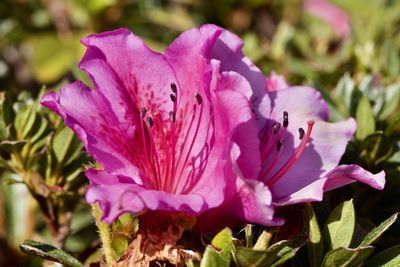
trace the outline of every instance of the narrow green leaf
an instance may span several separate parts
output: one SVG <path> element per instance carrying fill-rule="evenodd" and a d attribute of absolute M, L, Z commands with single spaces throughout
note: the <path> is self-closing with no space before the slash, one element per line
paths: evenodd
<path fill-rule="evenodd" d="M 396 267 L 400 266 L 400 245 L 396 245 L 396 246 L 390 248 L 376 255 L 366 262 L 365 267 L 378 267 L 376 266 L 383 267 Z"/>
<path fill-rule="evenodd" d="M 385 100 L 383 108 L 380 113 L 379 115 L 380 119 L 384 119 L 388 116 L 393 112 L 395 111 L 399 104 L 400 100 L 400 85 L 398 84 L 393 84 L 395 85 L 388 86 L 385 91 Z"/>
<path fill-rule="evenodd" d="M 271 246 L 268 250 L 264 251 L 255 250 L 250 248 L 242 247 L 237 248 L 236 257 L 239 266 L 247 267 L 249 266 L 253 267 L 276 266 L 282 264 L 294 256 L 297 252 L 305 243 L 305 238 L 298 238 L 293 240 L 285 240 L 277 243 Z"/>
<path fill-rule="evenodd" d="M 1 92 L 0 95 L 0 113 L 5 126 L 8 126 L 13 120 L 15 116 L 15 113 L 12 107 L 12 105 L 7 97 L 7 95 L 5 92 Z"/>
<path fill-rule="evenodd" d="M 61 163 L 65 161 L 69 150 L 70 150 L 71 146 L 74 141 L 75 136 L 72 130 L 64 126 L 56 132 L 53 139 L 52 143 L 52 147 L 56 158 L 58 163 Z"/>
<path fill-rule="evenodd" d="M 17 138 L 21 140 L 27 137 L 27 136 L 31 130 L 35 122 L 37 114 L 32 105 L 28 105 L 30 106 L 26 106 L 16 114 L 14 124 L 15 128 L 17 132 Z"/>
<path fill-rule="evenodd" d="M 229 267 L 231 260 L 231 252 L 233 244 L 232 239 L 232 233 L 229 228 L 225 228 L 225 229 L 218 233 L 211 242 L 211 246 L 208 246 L 206 249 L 200 264 L 201 267 Z"/>
<path fill-rule="evenodd" d="M 349 200 L 344 202 L 335 208 L 331 213 L 328 218 L 325 226 L 323 230 L 323 238 L 327 249 L 335 249 L 341 247 L 345 248 L 349 246 L 351 242 L 355 227 L 355 213 L 353 204 L 353 200 Z"/>
<path fill-rule="evenodd" d="M 309 259 L 311 266 L 320 266 L 323 256 L 323 243 L 320 228 L 315 214 L 311 203 L 306 203 L 305 208 L 308 219 L 309 229 L 309 242 L 307 243 L 308 249 Z"/>
<path fill-rule="evenodd" d="M 368 99 L 363 94 L 363 97 L 362 95 L 358 104 L 355 116 L 356 117 L 357 125 L 356 137 L 361 140 L 365 139 L 368 135 L 372 134 L 375 130 L 375 121 L 373 111 L 370 103 Z"/>
<path fill-rule="evenodd" d="M 361 243 L 360 246 L 363 246 L 370 245 L 376 241 L 393 223 L 397 220 L 399 213 L 395 213 L 383 222 L 378 226 L 376 227 L 370 232 L 366 235 L 364 239 Z"/>
<path fill-rule="evenodd" d="M 369 246 L 364 247 L 360 247 L 355 249 L 347 248 L 337 248 L 327 253 L 321 266 L 322 267 L 333 267 L 331 266 L 339 267 L 356 266 L 364 261 L 373 251 L 375 247 Z"/>
<path fill-rule="evenodd" d="M 66 266 L 75 267 L 82 267 L 83 265 L 76 259 L 72 256 L 66 252 L 59 249 L 53 246 L 39 242 L 31 240 L 27 240 L 22 244 L 20 246 L 20 250 L 25 253 L 35 255 L 48 260 L 60 263 Z"/>

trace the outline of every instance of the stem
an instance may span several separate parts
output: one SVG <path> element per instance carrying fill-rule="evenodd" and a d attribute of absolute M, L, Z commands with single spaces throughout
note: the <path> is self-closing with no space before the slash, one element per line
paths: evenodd
<path fill-rule="evenodd" d="M 101 219 L 102 212 L 98 204 L 96 203 L 92 205 L 93 213 L 93 215 L 95 219 L 96 224 L 99 230 L 99 234 L 102 244 L 103 251 L 107 265 L 108 267 L 116 262 L 114 250 L 112 248 L 112 241 L 110 229 L 109 225 L 102 222 Z"/>

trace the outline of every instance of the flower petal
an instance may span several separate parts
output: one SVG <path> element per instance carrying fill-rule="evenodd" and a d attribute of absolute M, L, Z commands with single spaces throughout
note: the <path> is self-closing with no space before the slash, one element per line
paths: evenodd
<path fill-rule="evenodd" d="M 91 182 L 86 194 L 86 200 L 90 203 L 99 202 L 100 206 L 103 211 L 103 215 L 102 220 L 107 223 L 111 223 L 123 213 L 128 212 L 132 212 L 139 213 L 148 210 L 172 211 L 183 212 L 195 215 L 199 214 L 208 208 L 202 196 L 194 194 L 184 195 L 176 195 L 161 191 L 153 190 L 149 190 L 133 182 L 130 178 L 118 175 L 112 175 L 104 171 L 100 171 L 92 169 L 86 171 L 86 175 Z"/>
<path fill-rule="evenodd" d="M 357 165 L 341 165 L 330 171 L 327 175 L 327 181 L 324 186 L 324 191 L 328 191 L 345 185 L 353 182 L 358 181 L 366 184 L 376 189 L 381 190 L 384 188 L 385 182 L 385 173 L 386 172 L 382 171 L 376 174 L 372 174 L 361 167 Z"/>
<path fill-rule="evenodd" d="M 199 28 L 193 28 L 183 33 L 179 36 L 169 45 L 164 54 L 171 65 L 178 79 L 178 86 L 180 89 L 182 98 L 193 97 L 196 92 L 203 94 L 204 92 L 207 97 L 209 97 L 210 84 L 212 76 L 212 70 L 210 62 L 210 58 L 211 50 L 222 31 L 222 29 L 214 25 L 205 25 Z"/>
<path fill-rule="evenodd" d="M 104 95 L 111 104 L 113 110 L 118 111 L 118 117 L 122 119 L 128 116 L 127 121 L 132 117 L 129 114 L 135 106 L 139 110 L 144 107 L 161 112 L 164 118 L 168 118 L 168 113 L 172 107 L 170 96 L 171 91 L 170 84 L 177 82 L 173 70 L 164 56 L 149 49 L 142 39 L 136 36 L 127 29 L 121 29 L 113 31 L 96 34 L 82 39 L 82 43 L 88 48 L 79 66 L 87 72 L 92 79 L 96 88 Z"/>
<path fill-rule="evenodd" d="M 97 90 L 92 90 L 82 83 L 78 81 L 66 86 L 61 89 L 59 93 L 51 92 L 47 93 L 41 100 L 41 104 L 47 107 L 58 114 L 63 118 L 66 125 L 72 129 L 83 142 L 88 152 L 105 168 L 121 173 L 129 174 L 131 176 L 135 177 L 136 182 L 141 183 L 141 180 L 137 170 L 130 159 L 129 146 L 131 140 L 121 128 L 116 117 L 108 103 Z"/>
<path fill-rule="evenodd" d="M 282 123 L 283 119 L 283 112 L 287 111 L 289 115 L 289 123 L 287 129 L 281 129 L 283 132 L 281 139 L 283 144 L 278 160 L 272 169 L 262 178 L 268 185 L 268 180 L 272 178 L 288 161 L 301 141 L 298 137 L 298 129 L 301 127 L 305 128 L 308 120 L 316 120 L 311 133 L 311 137 L 305 150 L 297 160 L 287 172 L 270 186 L 275 199 L 285 199 L 325 176 L 327 172 L 336 167 L 345 151 L 348 141 L 351 139 L 356 127 L 355 121 L 351 118 L 345 121 L 334 123 L 325 122 L 329 114 L 327 105 L 323 100 L 317 91 L 306 87 L 292 87 L 292 88 L 280 90 L 269 94 L 269 99 L 264 99 L 260 108 L 261 113 L 268 118 L 266 122 L 268 127 L 272 127 L 273 123 L 278 122 Z M 277 151 L 264 162 L 264 166 L 275 160 Z M 308 192 L 306 187 L 304 192 Z"/>
<path fill-rule="evenodd" d="M 258 105 L 265 93 L 266 80 L 262 72 L 252 63 L 250 59 L 243 54 L 242 49 L 244 44 L 242 40 L 236 35 L 226 30 L 224 30 L 216 42 L 213 48 L 212 53 L 212 58 L 219 60 L 221 63 L 221 71 L 233 71 L 238 73 L 246 79 L 250 83 L 252 90 L 252 94 L 251 101 L 254 105 Z"/>
<path fill-rule="evenodd" d="M 373 174 L 365 170 L 361 167 L 357 165 L 341 165 L 327 173 L 326 177 L 317 180 L 293 193 L 289 195 L 278 198 L 278 197 L 273 200 L 274 204 L 278 206 L 283 206 L 292 204 L 316 201 L 321 201 L 323 197 L 323 193 L 354 182 L 361 182 L 379 190 L 383 190 L 385 183 L 385 171 L 375 174 Z"/>

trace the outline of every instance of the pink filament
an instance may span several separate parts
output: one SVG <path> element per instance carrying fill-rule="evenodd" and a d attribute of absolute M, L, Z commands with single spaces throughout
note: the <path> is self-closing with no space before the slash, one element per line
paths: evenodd
<path fill-rule="evenodd" d="M 306 134 L 302 140 L 300 144 L 295 150 L 293 154 L 288 160 L 287 162 L 283 164 L 281 168 L 267 181 L 267 185 L 270 186 L 274 185 L 284 174 L 288 172 L 288 171 L 293 165 L 300 157 L 304 151 L 306 147 L 310 137 L 314 123 L 316 122 L 312 121 L 309 121 L 307 122 L 308 126 L 307 132 Z M 280 153 L 278 153 L 274 160 L 274 162 L 276 162 L 278 157 L 279 157 Z"/>

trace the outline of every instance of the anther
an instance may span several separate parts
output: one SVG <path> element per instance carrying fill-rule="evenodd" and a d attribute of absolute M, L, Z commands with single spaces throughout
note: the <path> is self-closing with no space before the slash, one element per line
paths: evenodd
<path fill-rule="evenodd" d="M 302 140 L 305 134 L 305 132 L 303 128 L 300 128 L 298 129 L 299 133 L 299 139 Z"/>
<path fill-rule="evenodd" d="M 153 119 L 152 118 L 148 116 L 146 119 L 147 121 L 148 126 L 151 128 L 153 127 L 154 123 Z"/>
<path fill-rule="evenodd" d="M 202 98 L 200 94 L 196 94 L 196 99 L 198 104 L 201 105 L 202 101 Z"/>
<path fill-rule="evenodd" d="M 176 116 L 175 112 L 171 111 L 169 113 L 169 119 L 173 122 L 177 121 L 176 120 Z"/>
<path fill-rule="evenodd" d="M 142 119 L 146 116 L 147 110 L 146 106 L 145 108 L 144 106 L 141 111 L 141 115 Z"/>
<path fill-rule="evenodd" d="M 283 145 L 283 142 L 280 140 L 278 140 L 276 150 L 277 148 L 278 153 L 280 151 Z"/>
<path fill-rule="evenodd" d="M 278 133 L 281 126 L 281 124 L 279 123 L 275 123 L 273 127 L 273 133 L 276 134 Z"/>
<path fill-rule="evenodd" d="M 176 101 L 176 95 L 174 94 L 170 94 L 170 97 L 171 101 L 175 103 Z"/>
<path fill-rule="evenodd" d="M 172 91 L 172 92 L 176 94 L 177 90 L 176 84 L 175 83 L 171 83 L 170 86 L 170 87 Z"/>
<path fill-rule="evenodd" d="M 289 123 L 288 114 L 287 110 L 286 112 L 285 110 L 283 113 L 283 127 L 287 128 Z"/>

